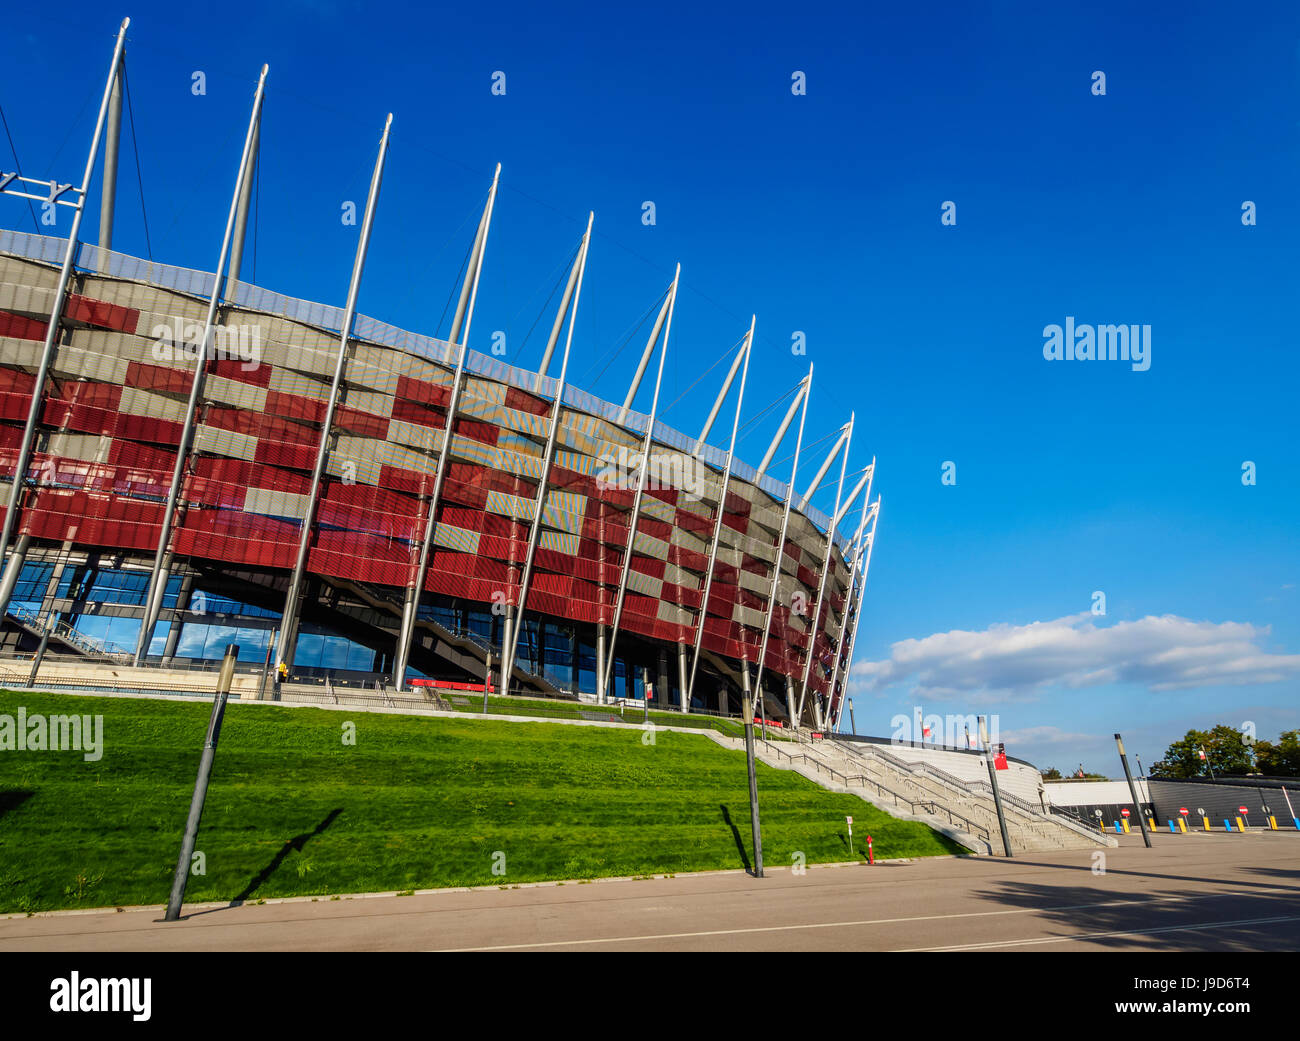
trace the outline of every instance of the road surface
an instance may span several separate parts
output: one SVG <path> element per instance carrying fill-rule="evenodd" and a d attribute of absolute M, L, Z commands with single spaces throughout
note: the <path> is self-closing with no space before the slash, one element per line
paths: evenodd
<path fill-rule="evenodd" d="M 983 951 L 1295 950 L 1300 947 L 1300 834 L 1256 834 L 1157 836 L 1150 851 L 1131 835 L 1116 850 L 1026 854 L 1013 858 L 955 858 L 862 866 L 811 867 L 802 876 L 778 865 L 761 881 L 739 872 L 652 879 L 439 892 L 425 895 L 282 901 L 250 906 L 191 909 L 179 923 L 162 923 L 160 908 L 0 919 L 0 951 L 363 950 L 634 951 Z"/>

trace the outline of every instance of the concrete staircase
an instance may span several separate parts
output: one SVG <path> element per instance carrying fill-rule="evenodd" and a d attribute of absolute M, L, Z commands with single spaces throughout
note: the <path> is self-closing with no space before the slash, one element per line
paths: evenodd
<path fill-rule="evenodd" d="M 960 778 L 927 764 L 904 761 L 878 745 L 813 738 L 798 731 L 795 742 L 760 742 L 759 747 L 772 764 L 788 766 L 827 786 L 851 792 L 891 814 L 922 820 L 979 853 L 1002 853 L 1002 841 L 991 787 L 987 782 Z M 1013 853 L 1084 849 L 1116 845 L 1115 841 L 1057 815 L 1049 814 L 1004 790 L 1000 793 Z"/>

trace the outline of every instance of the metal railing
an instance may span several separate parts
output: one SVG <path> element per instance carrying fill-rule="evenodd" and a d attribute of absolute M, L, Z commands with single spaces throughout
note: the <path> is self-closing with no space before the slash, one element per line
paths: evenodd
<path fill-rule="evenodd" d="M 1046 813 L 1028 801 L 1010 792 L 1000 790 L 999 795 L 1004 805 L 1004 812 L 1008 807 L 1013 811 L 1011 823 L 1020 828 L 1050 841 L 1054 838 L 1052 829 L 1063 826 L 1069 830 L 1093 838 L 1092 831 L 1056 814 Z M 964 796 L 975 790 L 985 794 L 991 800 L 993 796 L 992 786 L 984 780 L 965 780 L 927 763 L 908 761 L 892 755 L 873 745 L 867 745 L 868 752 L 911 776 L 922 775 L 950 787 L 956 795 Z M 851 750 L 838 741 L 837 746 L 850 758 L 864 758 L 855 745 Z"/>
<path fill-rule="evenodd" d="M 914 800 L 882 784 L 875 779 L 863 774 L 845 774 L 807 752 L 788 753 L 764 740 L 765 747 L 792 763 L 798 760 L 812 763 L 819 775 L 824 772 L 838 779 L 847 787 L 852 787 L 856 781 L 860 787 L 872 786 L 878 794 L 887 794 L 893 799 L 895 806 L 906 806 L 910 812 L 916 813 L 918 807 L 936 818 L 941 813 L 948 818 L 950 824 L 961 822 L 969 833 L 979 836 L 987 842 L 992 838 L 988 828 L 968 818 L 936 800 Z"/>
<path fill-rule="evenodd" d="M 34 630 L 44 633 L 48 627 L 50 635 L 81 650 L 87 655 L 102 657 L 117 661 L 131 660 L 132 655 L 126 649 L 110 642 L 90 637 L 82 633 L 65 620 L 60 619 L 51 626 L 48 617 L 28 608 L 17 606 L 10 610 L 9 614 Z"/>

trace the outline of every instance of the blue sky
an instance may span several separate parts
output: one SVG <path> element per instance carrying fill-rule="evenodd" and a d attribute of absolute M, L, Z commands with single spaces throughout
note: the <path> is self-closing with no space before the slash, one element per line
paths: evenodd
<path fill-rule="evenodd" d="M 287 294 L 342 304 L 357 232 L 338 219 L 343 200 L 362 201 L 385 113 L 394 112 L 393 141 L 360 308 L 414 331 L 436 332 L 496 162 L 504 172 L 470 345 L 482 350 L 497 329 L 520 364 L 536 366 L 550 315 L 524 343 L 592 209 L 597 217 L 570 374 L 590 391 L 621 400 L 637 346 L 606 362 L 681 265 L 683 282 L 664 383 L 671 402 L 759 316 L 746 416 L 754 416 L 817 364 L 809 442 L 829 434 L 856 408 L 855 466 L 876 455 L 883 510 L 857 653 L 855 712 L 859 731 L 886 734 L 896 712 L 996 712 L 1009 751 L 1042 764 L 1116 771 L 1111 732 L 1122 729 L 1148 764 L 1189 727 L 1252 720 L 1265 738 L 1300 724 L 1300 630 L 1295 317 L 1300 221 L 1300 11 L 1291 5 L 1158 4 L 1135 16 L 1128 4 L 918 6 L 880 11 L 818 5 L 658 5 L 652 13 L 573 4 L 547 13 L 529 3 L 412 11 L 378 4 L 162 5 L 11 11 L 0 47 L 0 97 L 26 174 L 77 180 L 118 20 L 130 14 L 128 65 L 153 256 L 168 263 L 213 268 L 257 72 L 269 62 L 256 239 L 256 281 Z M 1150 325 L 1152 366 L 1043 360 L 1043 328 L 1070 316 L 1080 323 Z M 146 255 L 133 155 L 123 151 L 115 247 Z M 694 433 L 713 396 L 717 372 L 674 406 L 665 421 Z M 740 454 L 756 463 L 781 410 L 751 428 Z M 32 229 L 24 206 L 0 201 L 0 226 Z M 808 357 L 791 355 L 793 331 L 807 334 Z M 1094 590 L 1106 593 L 1106 616 L 1089 616 Z M 941 226 L 941 204 L 956 203 L 956 226 Z M 191 94 L 193 71 L 207 74 L 207 95 Z M 807 95 L 791 94 L 794 71 L 807 74 Z M 943 462 L 956 463 L 956 485 L 940 483 Z M 1245 460 L 1257 464 L 1257 484 L 1242 486 Z M 1257 225 L 1242 225 L 1244 201 L 1256 203 Z M 641 224 L 644 201 L 655 202 L 657 224 Z M 496 70 L 506 73 L 506 95 L 489 91 Z M 1094 70 L 1106 73 L 1106 95 L 1092 93 Z"/>

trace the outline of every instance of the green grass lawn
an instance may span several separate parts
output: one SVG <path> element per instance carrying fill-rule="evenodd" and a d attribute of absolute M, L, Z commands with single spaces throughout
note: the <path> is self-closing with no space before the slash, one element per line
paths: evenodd
<path fill-rule="evenodd" d="M 204 855 L 206 875 L 191 875 L 186 897 L 189 902 L 496 884 L 746 867 L 751 850 L 745 758 L 700 736 L 659 732 L 648 746 L 639 730 L 451 719 L 231 703 L 227 711 L 196 849 Z M 76 751 L 0 751 L 0 912 L 165 902 L 190 800 L 211 704 L 0 691 L 0 713 L 103 715 L 103 756 L 91 763 Z M 856 847 L 872 833 L 876 857 L 914 857 L 964 851 L 919 823 L 898 821 L 852 796 L 830 793 L 800 776 L 758 765 L 765 864 L 789 866 L 797 850 L 809 864 L 850 859 L 844 817 L 853 814 Z M 343 743 L 345 723 L 355 724 L 355 745 Z"/>

